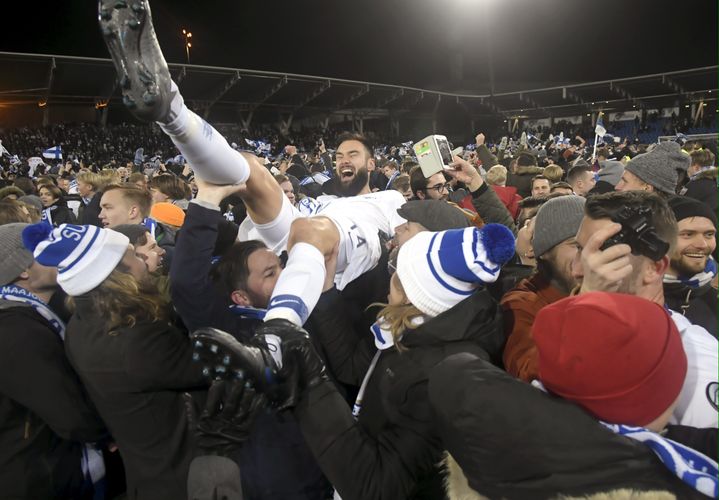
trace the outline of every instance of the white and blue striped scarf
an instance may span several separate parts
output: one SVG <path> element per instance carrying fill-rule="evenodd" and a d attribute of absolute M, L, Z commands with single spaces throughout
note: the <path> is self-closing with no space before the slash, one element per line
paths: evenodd
<path fill-rule="evenodd" d="M 717 262 L 712 257 L 708 257 L 704 271 L 701 272 L 689 277 L 675 276 L 666 273 L 663 278 L 663 283 L 668 284 L 681 284 L 693 288 L 699 288 L 709 283 L 717 274 Z"/>
<path fill-rule="evenodd" d="M 607 428 L 616 433 L 641 442 L 649 447 L 659 458 L 665 466 L 684 482 L 696 490 L 712 498 L 716 498 L 719 494 L 719 482 L 718 478 L 719 470 L 716 462 L 710 458 L 690 448 L 644 428 L 612 424 L 601 422 Z"/>
<path fill-rule="evenodd" d="M 47 321 L 52 328 L 60 337 L 64 342 L 65 332 L 65 324 L 48 306 L 44 301 L 24 288 L 14 285 L 5 285 L 0 288 L 0 300 L 19 302 L 30 306 L 43 318 Z"/>
<path fill-rule="evenodd" d="M 44 318 L 64 343 L 66 326 L 57 314 L 53 312 L 45 302 L 34 294 L 23 288 L 15 285 L 0 286 L 0 300 L 18 302 L 31 306 L 40 316 Z M 95 493 L 94 498 L 99 500 L 104 497 L 104 484 L 105 468 L 103 456 L 99 449 L 93 444 L 85 442 L 81 462 L 81 468 L 86 481 L 93 484 Z"/>

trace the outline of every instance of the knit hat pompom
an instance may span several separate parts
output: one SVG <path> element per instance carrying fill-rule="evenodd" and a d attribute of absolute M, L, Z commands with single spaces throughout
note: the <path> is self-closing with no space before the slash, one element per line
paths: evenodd
<path fill-rule="evenodd" d="M 33 253 L 38 244 L 49 237 L 53 230 L 53 226 L 46 222 L 42 222 L 30 225 L 25 228 L 22 233 L 22 240 L 24 247 Z"/>
<path fill-rule="evenodd" d="M 501 267 L 514 256 L 514 236 L 508 228 L 499 224 L 487 224 L 480 229 L 473 227 L 437 232 L 422 231 L 406 242 L 399 250 L 397 266 L 398 276 L 409 301 L 427 316 L 437 316 L 472 295 L 479 286 L 494 282 L 498 278 Z"/>
<path fill-rule="evenodd" d="M 483 246 L 486 250 L 489 260 L 496 263 L 503 264 L 507 262 L 514 256 L 515 250 L 515 239 L 513 234 L 505 225 L 491 223 L 486 225 L 478 232 Z"/>

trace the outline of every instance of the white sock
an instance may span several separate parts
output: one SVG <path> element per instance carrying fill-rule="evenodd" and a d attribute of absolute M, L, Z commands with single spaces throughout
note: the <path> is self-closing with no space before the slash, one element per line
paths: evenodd
<path fill-rule="evenodd" d="M 289 252 L 286 266 L 280 275 L 274 289 L 264 321 L 280 318 L 285 319 L 299 326 L 303 325 L 316 305 L 322 292 L 326 270 L 324 256 L 318 249 L 307 243 L 296 243 Z"/>
<path fill-rule="evenodd" d="M 159 123 L 160 127 L 171 139 L 199 177 L 208 182 L 216 184 L 235 184 L 244 182 L 248 179 L 250 172 L 249 165 L 243 156 L 237 151 L 232 148 L 221 134 L 201 118 L 187 108 L 174 80 L 171 84 L 171 92 L 173 96 L 170 106 L 169 121 L 165 123 Z"/>

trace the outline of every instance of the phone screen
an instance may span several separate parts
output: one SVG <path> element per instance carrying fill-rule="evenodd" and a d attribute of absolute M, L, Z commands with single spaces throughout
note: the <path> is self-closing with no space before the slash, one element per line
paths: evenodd
<path fill-rule="evenodd" d="M 437 144 L 443 164 L 445 165 L 449 165 L 453 162 L 452 155 L 448 141 L 443 139 L 437 139 Z"/>

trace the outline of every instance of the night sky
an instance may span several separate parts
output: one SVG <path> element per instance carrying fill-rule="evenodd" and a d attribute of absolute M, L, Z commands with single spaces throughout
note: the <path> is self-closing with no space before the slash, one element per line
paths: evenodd
<path fill-rule="evenodd" d="M 253 0 L 238 1 L 158 0 L 151 2 L 155 27 L 168 62 L 186 61 L 181 30 L 184 26 L 194 33 L 191 63 L 263 70 L 282 71 L 423 87 L 482 91 L 487 82 L 487 40 L 491 38 L 497 91 L 622 77 L 717 64 L 717 0 L 490 0 L 487 5 L 479 0 L 312 0 L 301 1 Z M 0 50 L 5 51 L 108 57 L 98 29 L 96 3 L 85 0 L 66 0 L 62 2 L 14 2 L 12 18 L 6 8 L 0 38 Z M 464 54 L 464 83 L 451 82 L 449 59 L 459 52 Z"/>

